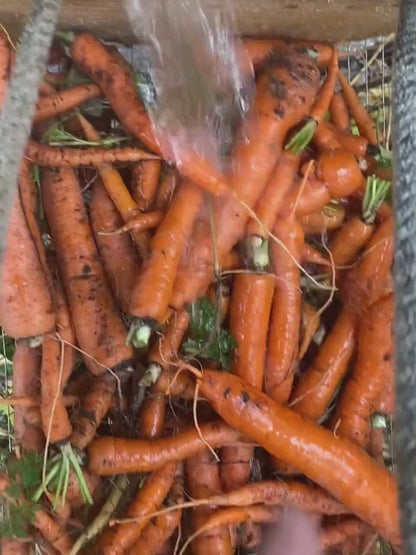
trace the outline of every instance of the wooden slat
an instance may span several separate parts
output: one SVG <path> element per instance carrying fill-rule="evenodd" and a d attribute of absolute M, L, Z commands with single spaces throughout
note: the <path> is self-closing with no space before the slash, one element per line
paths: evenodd
<path fill-rule="evenodd" d="M 397 23 L 399 0 L 232 0 L 235 10 L 237 29 L 241 34 L 262 36 L 269 35 L 296 38 L 335 41 L 351 39 L 360 39 L 394 32 Z M 125 13 L 122 0 L 64 0 L 60 18 L 60 28 L 82 31 L 88 30 L 104 38 L 120 40 L 131 42 L 135 40 Z M 20 31 L 27 16 L 30 4 L 30 0 L 0 0 L 0 22 L 16 37 Z M 209 5 L 219 9 L 223 4 L 223 0 L 210 0 Z M 151 2 L 164 0 L 147 0 Z"/>

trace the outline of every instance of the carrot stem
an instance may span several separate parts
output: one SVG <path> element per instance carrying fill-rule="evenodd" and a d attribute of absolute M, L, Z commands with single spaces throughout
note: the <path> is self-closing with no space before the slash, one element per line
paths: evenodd
<path fill-rule="evenodd" d="M 313 137 L 317 126 L 317 122 L 313 119 L 309 119 L 305 124 L 290 140 L 284 149 L 293 151 L 295 154 L 300 155 L 309 144 Z"/>
<path fill-rule="evenodd" d="M 391 181 L 383 180 L 374 175 L 367 178 L 365 192 L 362 204 L 362 216 L 364 221 L 368 226 L 374 223 L 376 215 L 380 206 L 384 201 L 390 189 Z"/>
<path fill-rule="evenodd" d="M 248 237 L 246 245 L 247 245 L 247 252 L 248 258 L 256 270 L 263 271 L 268 268 L 270 262 L 269 258 L 268 245 L 269 244 L 268 240 L 256 235 Z"/>
<path fill-rule="evenodd" d="M 126 340 L 126 345 L 132 345 L 138 349 L 147 347 L 152 331 L 152 327 L 147 323 L 139 319 L 131 325 Z"/>

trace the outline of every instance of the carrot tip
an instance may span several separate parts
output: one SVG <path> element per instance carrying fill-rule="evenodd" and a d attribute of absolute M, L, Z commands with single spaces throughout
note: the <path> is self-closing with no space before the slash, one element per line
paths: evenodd
<path fill-rule="evenodd" d="M 152 329 L 150 325 L 141 321 L 137 323 L 133 323 L 130 328 L 125 343 L 127 345 L 132 345 L 138 349 L 144 348 L 148 346 L 149 341 L 152 331 Z"/>
<path fill-rule="evenodd" d="M 300 155 L 309 144 L 313 137 L 317 126 L 317 122 L 313 119 L 309 119 L 304 125 L 290 140 L 284 149 L 293 151 L 295 154 Z"/>

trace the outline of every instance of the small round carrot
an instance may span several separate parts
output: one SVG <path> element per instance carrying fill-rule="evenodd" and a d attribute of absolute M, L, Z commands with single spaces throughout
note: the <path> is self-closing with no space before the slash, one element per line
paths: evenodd
<path fill-rule="evenodd" d="M 286 218 L 279 218 L 274 229 L 274 235 L 278 237 L 284 246 L 273 242 L 271 246 L 271 257 L 273 269 L 276 278 L 269 330 L 267 358 L 264 377 L 265 385 L 265 391 L 274 399 L 284 402 L 288 399 L 291 391 L 298 348 L 298 343 L 301 309 L 300 271 L 299 266 L 304 241 L 303 230 L 293 215 Z"/>
<path fill-rule="evenodd" d="M 337 232 L 332 236 L 329 247 L 335 267 L 339 269 L 352 263 L 355 257 L 360 250 L 367 243 L 373 232 L 375 226 L 366 224 L 361 218 L 354 216 L 347 220 Z"/>
<path fill-rule="evenodd" d="M 185 463 L 187 482 L 189 493 L 193 499 L 198 499 L 205 498 L 221 493 L 221 487 L 218 464 L 214 460 L 211 452 L 207 449 L 189 458 Z M 227 554 L 232 552 L 231 548 L 229 530 L 225 527 L 219 527 L 211 530 L 209 534 L 201 534 L 193 543 L 191 552 L 195 555 L 203 555 L 209 553 Z M 194 508 L 192 515 L 192 527 L 193 531 L 198 530 L 205 522 L 211 513 L 215 510 L 215 506 L 203 506 Z"/>
<path fill-rule="evenodd" d="M 321 346 L 317 356 L 310 367 L 302 374 L 292 393 L 290 404 L 294 411 L 313 420 L 317 420 L 323 416 L 330 400 L 344 376 L 355 347 L 355 340 L 356 320 L 353 314 L 346 310 L 342 310 L 330 332 Z"/>
<path fill-rule="evenodd" d="M 345 216 L 345 209 L 340 206 L 334 207 L 326 205 L 322 211 L 304 215 L 299 219 L 304 229 L 305 234 L 321 234 L 327 231 L 337 229 L 342 226 Z"/>
<path fill-rule="evenodd" d="M 139 261 L 131 240 L 128 234 L 116 234 L 106 235 L 121 226 L 122 221 L 114 204 L 109 197 L 101 181 L 97 179 L 91 189 L 91 199 L 89 209 L 89 217 L 94 236 L 102 262 L 104 271 L 109 282 L 115 300 L 123 312 L 127 313 L 133 286 L 139 271 Z"/>
<path fill-rule="evenodd" d="M 202 441 L 197 429 L 192 428 L 175 436 L 153 440 L 106 437 L 98 438 L 92 441 L 88 448 L 89 458 L 89 467 L 92 471 L 101 476 L 115 474 L 138 472 L 149 472 L 161 467 L 169 462 L 184 460 L 206 448 L 206 444 Z M 202 437 L 213 449 L 238 441 L 241 437 L 240 433 L 219 422 L 200 425 Z"/>
<path fill-rule="evenodd" d="M 173 169 L 165 167 L 163 168 L 156 196 L 154 207 L 157 210 L 167 211 L 167 210 L 171 203 L 179 180 L 177 173 Z"/>
<path fill-rule="evenodd" d="M 313 338 L 319 327 L 320 321 L 320 317 L 318 312 L 311 304 L 307 303 L 303 303 L 302 308 L 302 315 L 301 338 L 298 356 L 299 360 L 301 360 L 305 354 L 309 347 L 313 339 Z"/>
<path fill-rule="evenodd" d="M 73 169 L 61 168 L 57 170 L 45 170 L 42 175 L 42 197 L 52 237 L 56 250 L 58 267 L 65 291 L 74 325 L 79 346 L 84 353 L 85 363 L 93 374 L 102 374 L 109 368 L 123 370 L 129 369 L 132 356 L 132 349 L 125 345 L 127 335 L 124 326 L 115 310 L 105 279 L 86 214 L 80 188 Z M 65 205 L 65 218 L 61 218 L 61 210 Z"/>
<path fill-rule="evenodd" d="M 151 161 L 136 163 L 132 168 L 131 184 L 130 187 L 133 199 L 136 203 L 139 209 L 143 211 L 147 211 L 151 209 L 155 200 L 159 183 L 161 168 L 161 160 L 151 160 Z"/>
<path fill-rule="evenodd" d="M 52 293 L 39 256 L 36 243 L 28 227 L 18 193 L 16 194 L 10 216 L 6 250 L 1 270 L 0 295 L 0 323 L 5 333 L 10 337 L 21 338 L 41 335 L 48 332 L 55 324 L 55 313 Z"/>
<path fill-rule="evenodd" d="M 156 511 L 164 500 L 168 493 L 172 485 L 175 476 L 176 468 L 176 463 L 169 463 L 162 468 L 153 472 L 149 477 L 146 482 L 139 490 L 129 505 L 126 514 L 127 518 L 135 518 L 144 517 Z M 111 555 L 124 554 L 139 539 L 140 535 L 148 520 L 144 519 L 139 522 L 122 523 L 107 529 L 99 539 L 97 543 L 97 547 L 100 553 Z"/>
<path fill-rule="evenodd" d="M 331 121 L 337 129 L 343 132 L 348 132 L 350 128 L 350 117 L 348 107 L 342 94 L 340 93 L 335 93 L 331 101 L 330 107 L 330 111 Z"/>
<path fill-rule="evenodd" d="M 374 146 L 378 144 L 378 140 L 375 123 L 365 108 L 361 103 L 353 87 L 348 82 L 348 81 L 341 71 L 338 72 L 338 77 L 342 90 L 343 95 L 348 106 L 352 116 L 356 123 L 361 135 L 367 138 L 370 144 Z M 382 136 L 378 139 L 382 140 Z"/>
<path fill-rule="evenodd" d="M 370 429 L 370 417 L 380 398 L 386 383 L 386 378 L 393 363 L 393 345 L 392 330 L 393 308 L 393 297 L 390 296 L 374 304 L 365 314 L 361 322 L 358 338 L 358 350 L 357 361 L 338 401 L 333 421 L 337 434 L 347 438 L 363 447 L 368 444 Z"/>
<path fill-rule="evenodd" d="M 350 195 L 361 188 L 364 182 L 364 178 L 361 172 L 355 157 L 352 153 L 345 150 L 340 150 L 336 149 L 321 154 L 317 164 L 317 177 L 326 183 L 333 198 L 340 198 Z"/>
<path fill-rule="evenodd" d="M 89 390 L 82 399 L 80 409 L 73 421 L 73 431 L 70 440 L 72 445 L 81 450 L 85 449 L 87 445 L 91 442 L 99 425 L 109 410 L 114 399 L 116 388 L 116 382 L 113 376 L 109 374 L 105 374 L 101 376 L 94 376 L 91 382 Z"/>
<path fill-rule="evenodd" d="M 46 119 L 51 118 L 68 111 L 74 108 L 89 99 L 97 97 L 101 95 L 101 90 L 97 85 L 90 83 L 86 83 L 84 84 L 76 85 L 71 88 L 61 91 L 55 92 L 47 96 L 44 96 L 37 101 L 35 113 L 33 117 L 33 122 L 37 122 Z"/>

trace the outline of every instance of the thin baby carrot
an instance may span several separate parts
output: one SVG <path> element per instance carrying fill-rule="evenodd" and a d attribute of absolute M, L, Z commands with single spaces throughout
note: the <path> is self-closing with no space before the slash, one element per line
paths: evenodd
<path fill-rule="evenodd" d="M 348 107 L 342 94 L 338 92 L 333 95 L 330 106 L 330 113 L 331 121 L 337 129 L 343 132 L 348 132 L 350 128 L 350 119 Z"/>
<path fill-rule="evenodd" d="M 46 119 L 51 118 L 68 111 L 74 108 L 89 99 L 101 96 L 101 91 L 99 87 L 92 83 L 86 83 L 84 84 L 76 85 L 71 88 L 61 91 L 55 92 L 47 96 L 44 96 L 37 101 L 35 113 L 33 117 L 33 122 L 37 122 Z"/>

